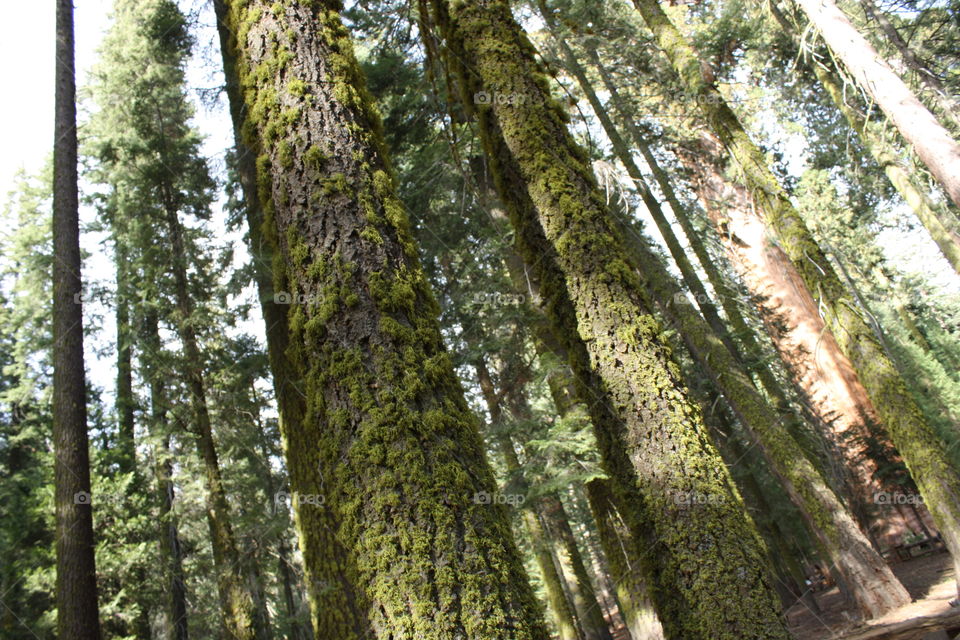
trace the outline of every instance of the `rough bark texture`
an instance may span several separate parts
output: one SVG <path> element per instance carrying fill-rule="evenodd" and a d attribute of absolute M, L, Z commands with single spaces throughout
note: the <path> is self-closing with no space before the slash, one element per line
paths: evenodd
<path fill-rule="evenodd" d="M 753 386 L 746 371 L 725 348 L 703 319 L 688 306 L 678 302 L 680 289 L 660 260 L 633 229 L 624 224 L 623 229 L 637 267 L 652 299 L 657 301 L 664 315 L 672 320 L 692 356 L 710 377 L 763 455 L 771 470 L 803 517 L 824 558 L 843 576 L 855 605 L 864 617 L 875 617 L 910 602 L 909 594 L 857 526 L 848 511 L 785 428 L 779 417 Z"/>
<path fill-rule="evenodd" d="M 820 32 L 828 46 L 850 72 L 861 87 L 872 97 L 905 139 L 909 142 L 934 177 L 939 181 L 954 204 L 960 207 L 960 146 L 862 35 L 857 30 L 833 0 L 794 0 Z"/>
<path fill-rule="evenodd" d="M 617 599 L 632 640 L 663 640 L 665 636 L 652 604 L 647 597 L 647 588 L 640 562 L 633 549 L 634 542 L 627 527 L 615 506 L 614 494 L 610 489 L 606 480 L 596 479 L 587 483 L 588 500 L 599 532 L 602 549 L 609 564 L 616 591 Z"/>
<path fill-rule="evenodd" d="M 265 240 L 275 248 L 274 282 L 289 287 L 290 302 L 288 354 L 295 369 L 304 371 L 305 414 L 302 428 L 291 434 L 286 453 L 291 470 L 318 459 L 323 501 L 336 520 L 335 538 L 351 559 L 347 577 L 356 586 L 368 628 L 356 628 L 358 621 L 341 611 L 326 612 L 325 637 L 393 637 L 546 640 L 547 634 L 516 549 L 503 506 L 486 504 L 476 496 L 495 489 L 478 431 L 441 341 L 436 303 L 429 291 L 383 149 L 379 124 L 335 2 L 239 1 L 224 3 L 244 104 L 243 140 L 257 152 L 258 188 L 265 215 Z"/>
<path fill-rule="evenodd" d="M 82 292 L 79 235 L 75 65 L 74 50 L 73 6 L 71 0 L 57 0 L 56 10 L 55 121 L 53 197 L 53 355 L 53 391 L 52 395 L 56 525 L 56 596 L 58 637 L 93 640 L 100 638 L 95 567 L 88 443 L 81 296 Z"/>
<path fill-rule="evenodd" d="M 293 455 L 290 443 L 310 442 L 312 428 L 303 421 L 308 407 L 304 393 L 304 371 L 295 366 L 288 351 L 290 343 L 288 312 L 290 300 L 282 297 L 289 288 L 283 277 L 283 270 L 274 271 L 274 263 L 279 257 L 265 238 L 264 213 L 258 186 L 256 156 L 242 136 L 245 107 L 239 81 L 236 56 L 231 46 L 231 32 L 227 19 L 227 5 L 219 0 L 214 3 L 223 60 L 227 93 L 234 127 L 237 170 L 243 194 L 248 230 L 248 245 L 255 266 L 254 273 L 264 320 L 268 351 L 280 419 L 280 431 L 286 456 L 290 488 L 299 495 L 322 495 L 323 483 L 319 452 L 309 447 Z M 300 548 L 303 555 L 307 597 L 311 611 L 311 624 L 317 638 L 328 628 L 351 624 L 356 636 L 361 637 L 368 625 L 354 588 L 347 578 L 349 557 L 335 539 L 336 523 L 332 510 L 325 504 L 302 504 L 297 500 L 292 503 Z"/>
<path fill-rule="evenodd" d="M 588 384 L 591 391 L 603 388 L 616 416 L 609 416 L 602 405 L 594 401 L 596 431 L 606 470 L 624 486 L 639 490 L 630 519 L 645 549 L 647 568 L 655 578 L 654 598 L 668 632 L 682 638 L 786 638 L 774 595 L 764 573 L 762 545 L 737 496 L 730 491 L 728 473 L 705 434 L 698 408 L 689 401 L 661 328 L 647 310 L 636 275 L 628 265 L 625 250 L 612 227 L 587 160 L 566 129 L 564 112 L 550 98 L 546 79 L 534 61 L 534 51 L 503 0 L 438 2 L 434 5 L 450 51 L 447 62 L 458 67 L 462 98 L 469 103 L 477 90 L 508 97 L 477 106 L 480 130 L 500 195 L 523 242 L 522 254 L 540 273 L 553 326 L 576 352 L 574 367 L 581 381 L 599 374 L 604 385 Z M 682 504 L 683 495 L 715 496 L 703 505 Z"/>
<path fill-rule="evenodd" d="M 943 452 L 942 444 L 925 420 L 899 373 L 878 342 L 871 329 L 767 164 L 765 156 L 752 141 L 717 89 L 704 76 L 699 58 L 654 0 L 633 0 L 690 94 L 695 95 L 703 115 L 729 152 L 756 205 L 809 290 L 816 292 L 822 316 L 841 350 L 849 359 L 888 430 L 893 443 L 903 456 L 953 556 L 955 564 L 960 570 L 960 479 Z M 803 0 L 805 4 L 825 3 L 829 0 Z M 953 176 L 960 181 L 960 170 Z"/>

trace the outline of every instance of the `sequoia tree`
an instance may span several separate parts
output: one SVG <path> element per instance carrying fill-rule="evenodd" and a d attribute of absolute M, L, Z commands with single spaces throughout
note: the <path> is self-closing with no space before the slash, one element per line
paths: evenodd
<path fill-rule="evenodd" d="M 960 567 L 960 478 L 943 451 L 942 445 L 909 392 L 899 372 L 885 352 L 863 314 L 856 306 L 852 296 L 815 240 L 764 157 L 722 95 L 693 48 L 655 0 L 633 0 L 635 5 L 687 90 L 694 96 L 704 119 L 714 131 L 732 159 L 740 179 L 748 189 L 767 228 L 775 234 L 782 249 L 816 298 L 826 325 L 853 366 L 896 446 L 910 470 L 953 556 L 955 566 Z"/>

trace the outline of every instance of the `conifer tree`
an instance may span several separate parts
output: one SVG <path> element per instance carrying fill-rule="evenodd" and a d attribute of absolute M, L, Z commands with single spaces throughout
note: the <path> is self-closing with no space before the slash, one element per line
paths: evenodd
<path fill-rule="evenodd" d="M 53 435 L 55 458 L 57 579 L 56 596 L 58 637 L 96 640 L 100 638 L 98 613 L 87 423 L 86 386 L 84 366 L 81 267 L 79 224 L 78 164 L 73 6 L 71 0 L 58 0 L 56 7 L 56 80 L 53 197 Z"/>

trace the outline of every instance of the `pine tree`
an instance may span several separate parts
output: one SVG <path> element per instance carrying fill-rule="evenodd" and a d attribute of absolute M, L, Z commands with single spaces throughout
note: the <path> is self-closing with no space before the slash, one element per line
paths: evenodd
<path fill-rule="evenodd" d="M 622 244 L 615 233 L 584 155 L 565 128 L 565 116 L 551 100 L 531 47 L 503 1 L 434 3 L 449 50 L 447 61 L 457 72 L 461 98 L 467 106 L 476 98 L 480 131 L 498 190 L 524 246 L 523 257 L 541 271 L 542 291 L 551 309 L 553 327 L 576 354 L 574 366 L 581 381 L 598 375 L 618 415 L 593 417 L 606 469 L 621 485 L 639 488 L 643 515 L 631 516 L 638 540 L 659 539 L 657 558 L 644 558 L 655 582 L 654 597 L 666 631 L 687 638 L 782 637 L 786 633 L 776 615 L 774 596 L 764 576 L 761 545 L 751 524 L 744 517 L 739 498 L 730 492 L 727 474 L 704 432 L 698 409 L 689 401 L 659 324 L 650 314 Z M 723 604 L 728 613 L 735 607 L 737 614 L 720 618 L 711 602 L 717 591 L 742 594 L 736 601 Z M 681 495 L 691 492 L 711 496 L 709 505 L 686 508 Z M 709 555 L 688 556 L 708 529 L 723 536 L 710 535 Z M 697 565 L 695 577 L 679 567 Z M 697 586 L 712 584 L 708 594 Z"/>
<path fill-rule="evenodd" d="M 100 636 L 98 613 L 87 423 L 83 339 L 81 260 L 79 241 L 78 163 L 73 12 L 71 0 L 59 0 L 56 13 L 56 81 L 53 198 L 53 402 L 53 436 L 55 456 L 57 578 L 57 627 L 59 637 L 98 640 Z"/>

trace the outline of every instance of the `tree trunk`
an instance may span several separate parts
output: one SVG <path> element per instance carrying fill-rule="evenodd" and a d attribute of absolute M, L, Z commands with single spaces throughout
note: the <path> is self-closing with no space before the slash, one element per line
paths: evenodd
<path fill-rule="evenodd" d="M 550 100 L 546 80 L 535 62 L 532 48 L 504 0 L 434 2 L 450 50 L 449 63 L 456 64 L 464 103 L 476 100 L 481 133 L 501 198 L 510 212 L 526 260 L 538 270 L 554 328 L 576 353 L 573 364 L 579 380 L 601 377 L 610 403 L 593 402 L 595 430 L 607 470 L 624 487 L 635 487 L 643 498 L 630 506 L 637 511 L 630 517 L 650 570 L 657 583 L 653 591 L 667 633 L 691 640 L 702 638 L 786 638 L 786 631 L 778 617 L 775 597 L 763 571 L 763 547 L 737 496 L 729 491 L 729 477 L 707 437 L 698 408 L 690 402 L 662 330 L 649 311 L 636 275 L 629 267 L 625 249 L 617 237 L 584 154 L 566 129 L 563 112 Z M 696 493 L 716 497 L 706 505 L 684 505 L 678 497 Z M 600 384 L 587 383 L 584 393 L 602 388 Z M 606 414 L 610 405 L 618 411 L 614 417 Z"/>
<path fill-rule="evenodd" d="M 116 321 L 117 339 L 117 359 L 116 406 L 118 425 L 118 442 L 119 468 L 122 473 L 134 473 L 136 468 L 135 423 L 135 414 L 136 402 L 133 387 L 132 356 L 132 330 L 130 316 L 131 289 L 128 280 L 126 264 L 128 260 L 126 246 L 123 240 L 118 239 L 116 249 L 117 275 Z"/>
<path fill-rule="evenodd" d="M 910 602 L 909 594 L 857 526 L 848 511 L 757 391 L 743 368 L 724 347 L 699 315 L 688 306 L 678 303 L 679 288 L 665 267 L 636 231 L 624 223 L 622 227 L 636 265 L 648 288 L 650 297 L 660 306 L 664 315 L 673 321 L 692 356 L 710 377 L 763 455 L 771 470 L 803 517 L 824 558 L 842 574 L 857 608 L 864 617 L 873 618 Z"/>
<path fill-rule="evenodd" d="M 186 253 L 181 222 L 169 191 L 161 195 L 166 216 L 167 231 L 169 235 L 175 293 L 178 333 L 183 345 L 183 364 L 193 417 L 193 435 L 205 473 L 206 509 L 225 631 L 236 640 L 261 639 L 267 631 L 259 626 L 254 597 L 247 584 L 231 521 L 231 513 L 223 484 L 207 401 L 204 374 L 204 361 L 193 324 L 193 308 L 186 271 Z"/>
<path fill-rule="evenodd" d="M 925 420 L 898 372 L 878 342 L 862 314 L 853 304 L 842 283 L 767 164 L 765 156 L 752 141 L 717 89 L 704 78 L 697 55 L 654 0 L 633 0 L 690 93 L 695 96 L 705 118 L 717 133 L 735 162 L 755 203 L 809 290 L 817 292 L 820 310 L 839 347 L 848 357 L 890 433 L 891 439 L 905 460 L 944 536 L 960 575 L 960 479 L 943 452 L 941 443 Z M 803 0 L 804 4 L 813 4 L 819 0 Z"/>
<path fill-rule="evenodd" d="M 952 120 L 956 126 L 960 126 L 960 106 L 940 80 L 921 60 L 900 34 L 887 15 L 871 0 L 859 0 L 867 17 L 875 21 L 888 40 L 898 52 L 904 63 L 916 76 L 920 84 L 930 93 L 942 112 Z"/>
<path fill-rule="evenodd" d="M 550 538 L 556 542 L 556 556 L 567 583 L 570 587 L 573 603 L 582 627 L 585 640 L 612 640 L 612 635 L 603 614 L 600 601 L 592 584 L 562 502 L 556 495 L 547 495 L 541 502 L 541 516 Z"/>
<path fill-rule="evenodd" d="M 241 136 L 245 107 L 239 81 L 236 58 L 230 45 L 232 34 L 227 17 L 228 6 L 223 2 L 216 0 L 214 4 L 222 53 L 228 98 L 234 127 L 237 170 L 243 194 L 248 230 L 248 240 L 265 328 L 269 357 L 280 418 L 280 429 L 285 451 L 289 452 L 293 443 L 297 443 L 298 455 L 286 455 L 290 489 L 297 495 L 312 496 L 322 495 L 324 482 L 317 450 L 299 445 L 312 439 L 312 428 L 305 421 L 307 410 L 304 388 L 304 371 L 289 356 L 290 339 L 287 296 L 288 283 L 282 279 L 283 269 L 274 271 L 274 262 L 280 258 L 273 250 L 265 237 L 263 199 L 269 197 L 269 192 L 259 193 L 255 153 Z M 307 597 L 311 612 L 311 623 L 314 635 L 320 637 L 339 625 L 351 626 L 356 637 L 363 637 L 367 624 L 355 588 L 347 577 L 349 563 L 346 552 L 335 539 L 336 523 L 332 510 L 325 504 L 303 505 L 296 499 L 292 505 L 303 557 Z"/>
<path fill-rule="evenodd" d="M 530 588 L 502 506 L 486 504 L 477 497 L 495 488 L 477 427 L 443 346 L 437 321 L 438 307 L 428 288 L 384 152 L 379 123 L 334 1 L 271 6 L 271 2 L 225 2 L 225 20 L 245 102 L 244 141 L 258 153 L 257 170 L 268 244 L 276 248 L 275 281 L 290 286 L 289 353 L 295 367 L 305 371 L 306 413 L 302 430 L 287 442 L 288 467 L 296 468 L 305 456 L 318 456 L 323 483 L 322 500 L 337 518 L 336 538 L 352 562 L 348 578 L 359 588 L 366 619 L 334 618 L 317 634 L 343 638 L 364 637 L 368 631 L 379 637 L 546 640 L 547 633 Z"/>
<path fill-rule="evenodd" d="M 902 135 L 913 147 L 917 154 L 941 185 L 955 205 L 960 206 L 960 146 L 861 34 L 855 28 L 833 0 L 794 0 L 821 34 L 828 46 L 843 63 L 863 90 L 869 94 Z"/>
<path fill-rule="evenodd" d="M 634 540 L 615 506 L 614 494 L 610 489 L 606 480 L 595 479 L 587 483 L 588 500 L 599 532 L 601 545 L 610 567 L 618 601 L 632 640 L 663 640 L 664 634 L 651 603 L 645 596 L 647 588 L 640 561 L 633 551 Z"/>
<path fill-rule="evenodd" d="M 189 640 L 189 635 L 186 598 L 186 583 L 183 565 L 183 555 L 178 532 L 178 521 L 174 511 L 175 487 L 173 480 L 173 464 L 170 446 L 170 429 L 167 423 L 169 404 L 165 388 L 164 373 L 158 364 L 162 351 L 157 314 L 152 308 L 143 312 L 141 340 L 142 347 L 140 358 L 143 377 L 149 386 L 150 402 L 150 435 L 161 444 L 155 450 L 155 462 L 154 473 L 159 494 L 160 552 L 166 564 L 165 576 L 168 581 L 168 613 L 172 640 Z"/>
<path fill-rule="evenodd" d="M 81 263 L 79 240 L 79 220 L 73 4 L 70 0 L 58 0 L 56 7 L 55 123 L 53 199 L 53 337 L 53 394 L 52 398 L 56 521 L 56 596 L 58 637 L 81 640 L 100 639 L 92 514 L 83 345 Z"/>
<path fill-rule="evenodd" d="M 960 233 L 957 229 L 958 223 L 953 217 L 932 201 L 925 188 L 900 163 L 892 144 L 888 142 L 874 124 L 869 123 L 853 106 L 847 103 L 843 86 L 837 79 L 837 73 L 831 63 L 813 62 L 810 66 L 823 87 L 875 161 L 883 170 L 890 182 L 917 216 L 954 270 L 960 273 Z M 769 7 L 774 17 L 788 34 L 796 38 L 796 32 L 779 9 L 772 2 Z M 870 0 L 861 0 L 866 5 Z"/>
<path fill-rule="evenodd" d="M 582 629 L 574 615 L 574 611 L 563 584 L 564 580 L 554 563 L 550 550 L 551 542 L 538 514 L 542 509 L 542 500 L 538 500 L 531 507 L 523 508 L 522 519 L 532 546 L 545 588 L 550 609 L 553 614 L 560 640 L 582 640 Z M 508 473 L 519 475 L 523 492 L 527 492 L 528 486 L 522 471 L 522 467 L 509 434 L 498 431 L 503 428 L 502 396 L 495 389 L 491 375 L 483 357 L 478 357 L 474 363 L 479 386 L 490 415 L 491 427 L 497 434 L 495 438 L 503 456 Z"/>

